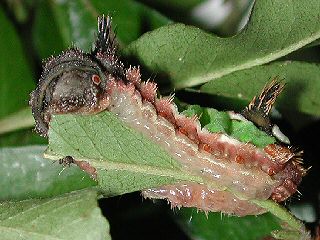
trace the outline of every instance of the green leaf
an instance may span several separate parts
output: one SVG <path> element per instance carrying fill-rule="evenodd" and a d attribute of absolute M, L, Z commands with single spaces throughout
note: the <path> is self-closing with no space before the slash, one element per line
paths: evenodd
<path fill-rule="evenodd" d="M 200 89 L 201 92 L 219 96 L 227 98 L 236 99 L 249 103 L 254 96 L 260 93 L 265 84 L 273 78 L 277 77 L 287 84 L 283 92 L 278 98 L 275 105 L 279 110 L 283 110 L 287 112 L 298 112 L 307 114 L 320 116 L 320 65 L 316 64 L 299 62 L 276 62 L 268 65 L 253 67 L 253 68 L 237 72 L 231 74 L 207 83 L 203 85 Z"/>
<path fill-rule="evenodd" d="M 231 119 L 228 113 L 211 108 L 203 108 L 198 105 L 190 105 L 181 113 L 190 117 L 197 115 L 201 124 L 201 126 L 214 133 L 215 132 L 225 133 L 238 140 L 242 142 L 248 143 L 249 142 L 253 144 L 258 147 L 263 147 L 269 144 L 275 143 L 276 139 L 258 128 L 250 121 L 243 121 Z"/>
<path fill-rule="evenodd" d="M 116 28 L 117 38 L 121 44 L 127 44 L 139 37 L 143 32 L 157 28 L 171 22 L 171 21 L 154 10 L 140 3 L 130 0 L 108 1 L 101 1 L 97 0 L 89 1 L 73 0 L 75 1 L 52 1 L 50 5 L 51 9 L 39 8 L 37 14 L 38 18 L 37 31 L 39 33 L 43 32 L 44 36 L 39 35 L 39 42 L 48 39 L 50 42 L 58 36 L 58 41 L 62 40 L 64 47 L 68 47 L 73 43 L 80 48 L 86 51 L 90 51 L 95 37 L 97 27 L 97 16 L 103 14 L 112 16 L 113 22 L 113 26 Z M 47 32 L 47 27 L 52 25 L 53 20 L 54 32 Z M 54 15 L 53 19 L 43 13 L 44 11 Z M 49 52 L 45 47 L 41 52 Z M 58 29 L 59 35 L 56 34 L 56 29 Z M 60 45 L 59 46 L 54 49 L 59 49 Z M 50 45 L 46 47 L 51 48 Z"/>
<path fill-rule="evenodd" d="M 136 41 L 130 44 L 126 50 L 126 54 L 136 56 L 146 66 L 153 72 L 162 73 L 169 78 L 173 87 L 178 88 L 197 85 L 229 74 L 233 72 L 249 68 L 269 62 L 286 55 L 314 41 L 320 37 L 319 13 L 320 9 L 320 2 L 316 0 L 305 2 L 298 0 L 292 0 L 289 4 L 281 0 L 275 0 L 273 1 L 256 1 L 250 20 L 246 28 L 240 33 L 235 36 L 228 38 L 222 38 L 206 33 L 200 29 L 180 24 L 166 26 L 144 35 Z"/>
<path fill-rule="evenodd" d="M 200 118 L 202 116 L 203 112 L 203 110 L 201 106 L 197 105 L 190 105 L 181 113 L 184 114 L 184 115 L 189 117 L 196 116 Z"/>
<path fill-rule="evenodd" d="M 261 239 L 269 235 L 272 231 L 281 229 L 279 221 L 276 217 L 269 213 L 258 216 L 248 216 L 242 217 L 230 216 L 219 213 L 210 213 L 206 215 L 201 212 L 197 212 L 196 209 L 190 208 L 183 208 L 177 212 L 177 216 L 176 217 L 182 228 L 192 239 L 198 239 L 209 240 L 214 239 L 251 240 Z"/>
<path fill-rule="evenodd" d="M 90 116 L 70 115 L 54 115 L 51 121 L 49 132 L 49 146 L 46 152 L 46 157 L 53 159 L 57 159 L 67 156 L 71 156 L 78 160 L 83 160 L 88 161 L 91 165 L 97 169 L 98 184 L 105 196 L 111 196 L 136 191 L 143 189 L 180 181 L 204 182 L 211 186 L 219 187 L 213 181 L 209 182 L 182 169 L 177 161 L 167 154 L 167 152 L 159 147 L 141 134 L 127 127 L 112 113 L 106 111 L 99 114 Z"/>
<path fill-rule="evenodd" d="M 95 186 L 96 182 L 93 180 L 85 173 L 75 166 L 72 166 L 65 168 L 57 162 L 48 161 L 42 157 L 45 146 L 29 146 L 27 147 L 5 148 L 0 149 L 0 190 L 0 200 L 18 200 L 31 198 L 48 197 L 57 195 L 74 190 Z"/>
<path fill-rule="evenodd" d="M 251 200 L 252 203 L 254 203 L 263 208 L 268 209 L 268 211 L 281 220 L 282 225 L 282 229 L 281 230 L 273 231 L 272 234 L 274 238 L 279 239 L 288 240 L 311 239 L 310 232 L 308 232 L 302 222 L 300 221 L 296 218 L 282 206 L 270 200 L 265 201 L 257 200 Z"/>
<path fill-rule="evenodd" d="M 276 139 L 265 132 L 257 128 L 252 122 L 248 121 L 240 121 L 234 120 L 236 121 L 232 121 L 232 129 L 231 136 L 241 141 L 242 142 L 249 142 L 254 144 L 255 146 L 260 147 L 264 147 L 269 144 L 275 143 Z"/>
<path fill-rule="evenodd" d="M 232 122 L 229 116 L 226 112 L 221 112 L 215 109 L 211 108 L 204 108 L 203 114 L 201 117 L 200 121 L 203 122 L 204 127 L 206 128 L 211 132 L 218 132 L 229 133 L 231 132 L 231 128 Z"/>
<path fill-rule="evenodd" d="M 0 203 L 0 229 L 1 239 L 6 240 L 15 240 L 19 239 L 28 240 L 51 240 L 74 239 L 81 240 L 89 239 L 102 240 L 111 239 L 109 232 L 109 225 L 97 205 L 97 192 L 90 190 L 83 190 L 66 194 L 50 199 L 34 199 L 15 202 L 4 202 Z"/>
<path fill-rule="evenodd" d="M 28 106 L 29 94 L 34 87 L 33 76 L 23 50 L 22 45 L 13 25 L 6 17 L 1 8 L 0 9 L 0 28 L 2 33 L 0 40 L 0 114 L 0 118 L 1 118 L 22 108 Z"/>

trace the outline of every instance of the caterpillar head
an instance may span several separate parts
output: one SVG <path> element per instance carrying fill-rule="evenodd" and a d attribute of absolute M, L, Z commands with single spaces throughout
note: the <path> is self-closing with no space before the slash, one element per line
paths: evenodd
<path fill-rule="evenodd" d="M 36 131 L 43 136 L 47 136 L 49 122 L 52 114 L 67 113 L 96 113 L 105 109 L 108 105 L 108 98 L 105 93 L 109 74 L 122 78 L 124 75 L 122 66 L 115 56 L 114 38 L 111 29 L 111 18 L 102 16 L 98 18 L 98 34 L 94 50 L 90 53 L 85 53 L 77 48 L 72 48 L 55 57 L 48 59 L 44 65 L 42 74 L 37 87 L 31 94 L 30 104 L 32 109 L 32 112 L 36 122 Z"/>

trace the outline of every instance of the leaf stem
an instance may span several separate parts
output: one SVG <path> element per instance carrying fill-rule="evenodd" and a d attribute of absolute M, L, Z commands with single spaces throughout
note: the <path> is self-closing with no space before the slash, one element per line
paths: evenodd
<path fill-rule="evenodd" d="M 278 204 L 270 200 L 249 200 L 253 203 L 261 207 L 266 209 L 275 216 L 279 218 L 284 224 L 282 224 L 282 228 L 284 229 L 277 232 L 274 232 L 274 237 L 282 239 L 294 239 L 291 237 L 295 237 L 298 239 L 310 239 L 310 233 L 306 230 L 304 225 L 301 221 L 296 218 L 288 211 L 285 208 Z"/>

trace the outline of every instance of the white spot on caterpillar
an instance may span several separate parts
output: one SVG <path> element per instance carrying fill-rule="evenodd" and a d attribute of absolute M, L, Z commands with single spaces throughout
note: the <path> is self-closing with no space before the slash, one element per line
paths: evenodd
<path fill-rule="evenodd" d="M 236 145 L 240 144 L 240 141 L 239 141 L 224 134 L 221 134 L 220 139 L 218 139 L 222 142 L 226 142 L 231 144 Z"/>
<path fill-rule="evenodd" d="M 243 121 L 248 121 L 244 116 L 238 113 L 236 113 L 232 111 L 228 111 L 228 116 L 229 114 L 230 119 L 234 120 Z"/>
<path fill-rule="evenodd" d="M 273 136 L 277 138 L 280 141 L 286 144 L 290 144 L 290 141 L 288 137 L 284 135 L 276 124 L 272 127 L 272 132 Z"/>

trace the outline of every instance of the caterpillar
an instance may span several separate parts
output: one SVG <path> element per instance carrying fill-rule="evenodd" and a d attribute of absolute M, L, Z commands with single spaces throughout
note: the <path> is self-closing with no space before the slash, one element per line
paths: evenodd
<path fill-rule="evenodd" d="M 274 142 L 261 147 L 249 142 L 243 142 L 238 139 L 223 132 L 213 132 L 201 126 L 198 115 L 189 116 L 179 113 L 172 96 L 166 97 L 157 97 L 157 84 L 151 81 L 142 81 L 139 67 L 131 67 L 127 68 L 121 63 L 116 54 L 115 38 L 112 33 L 110 17 L 100 16 L 98 20 L 98 32 L 94 49 L 88 53 L 76 48 L 71 48 L 57 56 L 49 58 L 43 66 L 43 71 L 36 88 L 31 94 L 30 104 L 36 124 L 35 130 L 42 136 L 47 137 L 51 116 L 55 114 L 94 114 L 104 111 L 111 111 L 128 126 L 143 134 L 156 144 L 160 146 L 186 169 L 191 172 L 217 182 L 219 186 L 223 186 L 227 191 L 217 190 L 200 183 L 184 182 L 142 190 L 143 197 L 167 199 L 173 207 L 194 207 L 204 211 L 219 211 L 240 216 L 262 214 L 265 210 L 250 203 L 250 199 L 271 199 L 277 202 L 284 201 L 297 191 L 298 186 L 307 170 L 302 166 L 302 153 L 289 146 L 289 139 L 270 121 L 269 113 L 278 95 L 282 92 L 284 85 L 275 80 L 265 86 L 260 95 L 256 96 L 241 113 L 228 112 L 229 118 L 235 121 L 244 122 L 251 122 L 262 131 L 274 138 Z M 95 171 L 89 164 L 82 162 L 81 166 L 93 175 Z M 73 161 L 72 156 L 65 157 L 69 163 Z"/>

